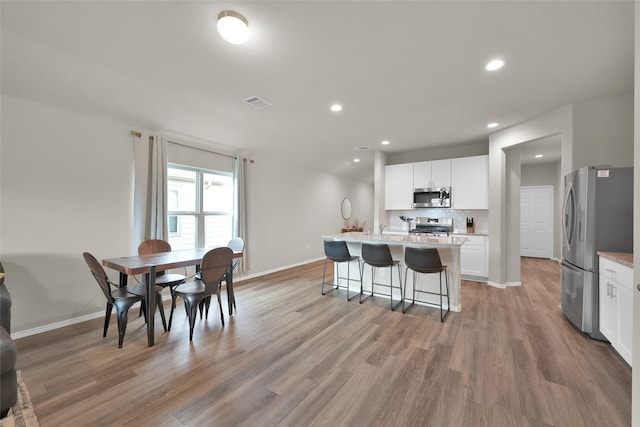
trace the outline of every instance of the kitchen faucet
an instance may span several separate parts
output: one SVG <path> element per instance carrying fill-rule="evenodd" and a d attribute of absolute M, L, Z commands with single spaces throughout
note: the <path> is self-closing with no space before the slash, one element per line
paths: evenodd
<path fill-rule="evenodd" d="M 379 232 L 381 235 L 383 231 L 386 226 L 387 225 L 381 224 L 379 227 Z"/>

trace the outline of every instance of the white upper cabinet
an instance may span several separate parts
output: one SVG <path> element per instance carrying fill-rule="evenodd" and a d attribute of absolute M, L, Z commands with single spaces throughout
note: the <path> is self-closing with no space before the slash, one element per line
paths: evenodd
<path fill-rule="evenodd" d="M 413 199 L 413 163 L 407 163 L 405 164 L 389 165 L 385 166 L 385 210 L 403 210 L 412 209 Z"/>
<path fill-rule="evenodd" d="M 413 188 L 426 188 L 451 187 L 451 158 L 442 160 L 419 162 L 413 163 L 414 167 L 413 174 Z"/>
<path fill-rule="evenodd" d="M 489 187 L 489 164 L 488 155 L 476 156 L 451 159 L 451 195 L 452 203 L 451 207 L 455 209 L 489 209 L 489 203 L 488 191 Z"/>

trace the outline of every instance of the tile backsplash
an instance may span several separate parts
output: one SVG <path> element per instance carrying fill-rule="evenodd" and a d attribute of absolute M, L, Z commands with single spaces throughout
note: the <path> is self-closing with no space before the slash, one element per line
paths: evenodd
<path fill-rule="evenodd" d="M 403 211 L 386 211 L 387 221 L 381 221 L 386 227 L 386 229 L 399 231 L 403 229 L 403 221 L 398 217 L 403 216 L 413 218 L 409 228 L 415 228 L 415 217 L 431 217 L 435 218 L 448 217 L 453 217 L 454 232 L 466 232 L 466 218 L 474 218 L 475 232 L 478 233 L 488 234 L 488 210 L 464 210 L 446 209 L 430 208 L 428 209 L 418 209 Z"/>

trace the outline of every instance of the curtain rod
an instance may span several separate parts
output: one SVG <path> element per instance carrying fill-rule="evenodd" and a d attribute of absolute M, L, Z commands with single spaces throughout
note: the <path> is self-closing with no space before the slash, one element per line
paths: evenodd
<path fill-rule="evenodd" d="M 169 143 L 180 146 L 193 149 L 198 150 L 217 155 L 227 157 L 234 159 L 238 157 L 221 153 L 201 148 L 188 145 L 168 140 Z M 138 131 L 131 130 L 130 135 L 140 138 L 142 137 L 142 133 Z M 253 163 L 253 161 L 250 162 Z"/>

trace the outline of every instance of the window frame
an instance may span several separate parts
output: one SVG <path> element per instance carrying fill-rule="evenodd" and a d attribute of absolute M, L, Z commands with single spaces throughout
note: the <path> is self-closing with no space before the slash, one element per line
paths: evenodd
<path fill-rule="evenodd" d="M 178 232 L 170 235 L 180 235 L 180 215 L 185 216 L 190 215 L 195 217 L 196 230 L 195 243 L 195 248 L 203 248 L 205 244 L 205 221 L 207 216 L 228 216 L 230 212 L 214 211 L 204 211 L 204 175 L 206 174 L 222 176 L 231 178 L 232 186 L 234 182 L 234 174 L 230 172 L 221 171 L 173 163 L 168 163 L 168 169 L 176 169 L 195 172 L 196 178 L 195 211 L 167 210 L 167 221 L 170 216 L 178 216 Z M 235 221 L 236 214 L 233 199 L 234 195 L 232 198 L 231 212 L 232 228 L 230 233 L 233 237 L 233 225 Z M 170 191 L 167 184 L 167 192 Z M 170 178 L 167 173 L 167 180 Z"/>

